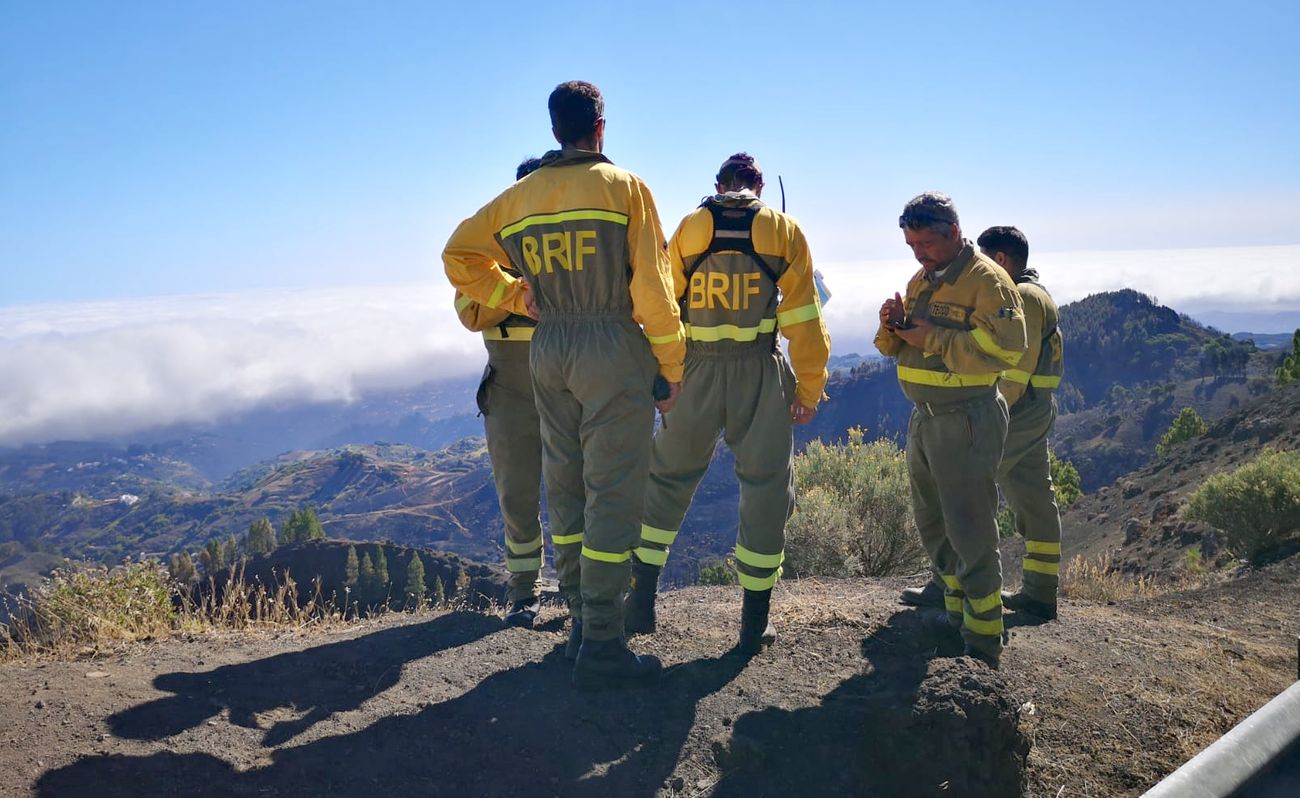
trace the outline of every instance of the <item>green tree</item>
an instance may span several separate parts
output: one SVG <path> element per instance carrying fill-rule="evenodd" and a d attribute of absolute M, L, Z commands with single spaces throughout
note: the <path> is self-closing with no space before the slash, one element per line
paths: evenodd
<path fill-rule="evenodd" d="M 433 605 L 441 608 L 446 602 L 446 590 L 443 578 L 439 575 L 435 577 L 433 585 L 432 596 L 431 595 Z"/>
<path fill-rule="evenodd" d="M 212 538 L 207 541 L 204 548 L 204 553 L 208 555 L 204 568 L 206 574 L 210 575 L 223 568 L 228 564 L 225 561 L 224 553 L 221 542 L 217 538 Z"/>
<path fill-rule="evenodd" d="M 373 563 L 369 553 L 364 553 L 361 558 L 359 569 L 358 586 L 358 600 L 363 604 L 368 605 L 374 602 L 377 594 L 375 571 Z"/>
<path fill-rule="evenodd" d="M 1169 429 L 1161 438 L 1156 447 L 1156 451 L 1159 456 L 1164 456 L 1170 449 L 1178 444 L 1201 436 L 1208 430 L 1208 426 L 1194 409 L 1187 407 L 1183 407 Z"/>
<path fill-rule="evenodd" d="M 407 569 L 405 585 L 405 596 L 408 607 L 418 606 L 423 600 L 426 594 L 425 577 L 425 570 L 419 554 L 414 552 Z"/>
<path fill-rule="evenodd" d="M 314 510 L 310 507 L 306 507 L 292 513 L 282 526 L 280 533 L 280 545 L 304 541 L 321 539 L 325 537 L 323 528 Z"/>
<path fill-rule="evenodd" d="M 1257 561 L 1300 537 L 1300 452 L 1269 450 L 1231 472 L 1212 475 L 1188 497 L 1187 518 L 1204 521 L 1225 532 L 1225 547 L 1238 557 Z"/>
<path fill-rule="evenodd" d="M 360 565 L 355 546 L 349 545 L 347 549 L 347 554 L 345 568 L 345 587 L 349 589 L 354 595 L 357 591 L 358 587 L 360 571 Z"/>
<path fill-rule="evenodd" d="M 1083 494 L 1080 474 L 1070 461 L 1059 459 L 1054 452 L 1049 450 L 1049 465 L 1054 491 L 1058 505 L 1062 509 L 1069 506 L 1079 499 Z"/>
<path fill-rule="evenodd" d="M 168 570 L 171 576 L 176 582 L 187 588 L 198 582 L 198 576 L 193 561 L 189 554 L 184 551 L 171 556 Z"/>
<path fill-rule="evenodd" d="M 270 553 L 276 548 L 276 534 L 268 518 L 261 518 L 251 524 L 246 538 L 245 549 L 250 555 Z"/>
<path fill-rule="evenodd" d="M 234 534 L 231 534 L 224 543 L 222 551 L 224 563 L 228 567 L 236 565 L 239 559 L 238 546 L 238 542 Z"/>
<path fill-rule="evenodd" d="M 376 545 L 374 561 L 375 573 L 375 602 L 381 602 L 387 599 L 390 593 L 391 582 L 385 550 L 382 545 Z"/>
<path fill-rule="evenodd" d="M 1293 345 L 1292 352 L 1285 357 L 1281 365 L 1276 371 L 1276 380 L 1279 385 L 1287 385 L 1300 379 L 1300 329 L 1297 329 L 1293 336 Z"/>
<path fill-rule="evenodd" d="M 729 561 L 719 561 L 701 567 L 698 581 L 699 585 L 734 585 L 738 583 L 738 577 L 734 567 L 734 562 Z"/>

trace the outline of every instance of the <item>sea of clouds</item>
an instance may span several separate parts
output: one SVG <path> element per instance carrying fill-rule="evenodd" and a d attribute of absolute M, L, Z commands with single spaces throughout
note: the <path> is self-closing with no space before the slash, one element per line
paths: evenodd
<path fill-rule="evenodd" d="M 307 401 L 355 401 L 372 391 L 416 386 L 437 378 L 469 375 L 481 369 L 484 358 L 480 338 L 460 328 L 452 308 L 452 292 L 444 282 L 426 284 L 177 297 L 0 307 L 0 445 L 111 437 L 175 423 L 211 421 L 265 404 Z M 1300 246 L 1220 249 L 1035 254 L 1033 261 L 1060 303 L 1100 291 L 1131 287 L 1149 294 L 1178 310 L 1215 308 L 1267 314 L 1300 310 Z M 824 311 L 838 353 L 869 352 L 878 308 L 883 298 L 903 288 L 916 267 L 912 260 L 818 264 L 834 297 Z"/>

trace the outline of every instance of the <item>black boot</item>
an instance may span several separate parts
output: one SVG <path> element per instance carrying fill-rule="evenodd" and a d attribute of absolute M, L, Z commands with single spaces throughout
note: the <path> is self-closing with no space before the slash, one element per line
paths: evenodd
<path fill-rule="evenodd" d="M 903 603 L 914 606 L 944 608 L 945 589 L 932 579 L 922 588 L 913 587 L 904 589 L 901 593 L 900 598 Z"/>
<path fill-rule="evenodd" d="M 571 630 L 565 648 L 565 658 L 569 661 L 575 661 L 578 657 L 583 638 L 582 625 L 582 621 L 576 617 L 571 619 Z"/>
<path fill-rule="evenodd" d="M 506 625 L 533 629 L 536 619 L 540 611 L 540 600 L 536 597 L 515 600 L 505 616 Z"/>
<path fill-rule="evenodd" d="M 653 634 L 656 629 L 655 605 L 659 575 L 662 568 L 644 563 L 634 557 L 632 561 L 630 587 L 624 604 L 624 626 L 625 634 Z"/>
<path fill-rule="evenodd" d="M 1012 593 L 1002 592 L 1002 598 L 1003 606 L 1013 611 L 1026 613 L 1047 621 L 1055 620 L 1057 616 L 1057 604 L 1053 602 L 1043 602 L 1028 597 L 1022 592 Z"/>
<path fill-rule="evenodd" d="M 649 683 L 657 679 L 662 671 L 662 665 L 659 659 L 651 655 L 638 656 L 627 648 L 625 640 L 621 637 L 608 640 L 583 640 L 573 670 L 572 681 L 575 686 L 584 689 L 629 687 Z"/>
<path fill-rule="evenodd" d="M 743 656 L 749 657 L 759 654 L 763 647 L 776 641 L 776 631 L 769 621 L 771 590 L 759 591 L 745 589 L 742 606 L 740 635 L 736 651 Z"/>

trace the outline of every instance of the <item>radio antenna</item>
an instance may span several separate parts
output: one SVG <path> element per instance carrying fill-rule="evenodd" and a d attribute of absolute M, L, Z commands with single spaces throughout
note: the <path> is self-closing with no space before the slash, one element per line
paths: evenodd
<path fill-rule="evenodd" d="M 786 202 L 783 181 L 780 175 L 778 175 L 778 181 L 780 189 L 782 201 L 781 205 L 781 209 L 784 214 L 786 207 Z"/>

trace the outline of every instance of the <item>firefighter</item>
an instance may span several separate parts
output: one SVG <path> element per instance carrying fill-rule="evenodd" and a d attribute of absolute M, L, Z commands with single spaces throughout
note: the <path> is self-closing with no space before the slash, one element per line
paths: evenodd
<path fill-rule="evenodd" d="M 508 625 L 533 628 L 540 609 L 538 581 L 543 559 L 543 540 L 539 516 L 542 448 L 538 418 L 528 364 L 529 345 L 536 323 L 530 316 L 516 314 L 502 308 L 490 309 L 457 291 L 454 306 L 463 325 L 471 331 L 482 333 L 489 360 L 475 398 L 482 416 L 498 501 L 505 528 L 505 561 L 509 574 L 509 607 L 505 619 Z M 540 158 L 528 158 L 517 166 L 516 181 L 524 178 L 540 165 Z M 502 267 L 512 278 L 521 276 L 507 264 Z"/>
<path fill-rule="evenodd" d="M 1023 575 L 1021 591 L 1003 596 L 1004 606 L 1050 621 L 1057 617 L 1057 593 L 1061 552 L 1061 524 L 1051 477 L 1048 442 L 1056 417 L 1055 392 L 1063 375 L 1063 338 L 1059 327 L 1059 310 L 1047 290 L 1039 283 L 1037 272 L 1028 266 L 1029 245 L 1026 236 L 1016 227 L 1000 226 L 986 229 L 976 241 L 982 252 L 1003 267 L 1015 283 L 1023 304 L 1028 347 L 1018 365 L 1005 371 L 999 385 L 1011 410 L 1007 439 L 997 481 L 1016 519 L 1016 528 L 1025 540 L 1026 555 L 1022 561 Z"/>
<path fill-rule="evenodd" d="M 962 237 L 958 215 L 948 195 L 930 192 L 908 201 L 898 222 L 906 241 L 922 268 L 908 283 L 906 298 L 896 295 L 882 303 L 876 346 L 886 356 L 897 358 L 897 375 L 904 394 L 914 403 L 908 426 L 907 459 L 914 512 L 920 536 L 936 574 L 946 586 L 945 604 L 950 624 L 960 628 L 966 654 L 997 668 L 1003 644 L 1001 569 L 998 549 L 996 476 L 1007 434 L 1008 408 L 996 385 L 1003 370 L 1018 366 L 1027 346 L 1021 299 L 1007 273 Z"/>
<path fill-rule="evenodd" d="M 685 346 L 663 234 L 650 192 L 638 177 L 617 167 L 601 154 L 604 138 L 604 101 L 596 86 L 574 80 L 556 87 L 548 101 L 553 135 L 562 147 L 545 155 L 537 171 L 507 189 L 456 228 L 443 253 L 447 275 L 456 288 L 487 307 L 538 317 L 530 349 L 530 364 L 543 444 L 543 467 L 557 571 L 574 621 L 565 654 L 575 659 L 573 681 L 580 687 L 629 684 L 656 678 L 662 668 L 657 658 L 632 654 L 623 639 L 623 593 L 629 578 L 631 550 L 638 544 L 655 410 L 652 392 L 657 372 L 667 383 L 666 397 L 657 404 L 662 413 L 671 409 L 681 386 Z M 510 265 L 523 279 L 508 276 L 500 264 Z"/>
<path fill-rule="evenodd" d="M 815 414 L 826 383 L 829 340 L 822 317 L 808 245 L 796 221 L 762 203 L 762 171 L 753 157 L 741 152 L 725 160 L 716 177 L 716 193 L 683 220 L 670 241 L 669 252 L 687 336 L 686 376 L 682 396 L 655 436 L 640 545 L 634 552 L 625 624 L 630 634 L 655 631 L 655 597 L 659 575 L 699 482 L 708 467 L 720 432 L 733 453 L 740 490 L 740 521 L 734 559 L 744 598 L 738 652 L 751 656 L 776 637 L 768 621 L 771 591 L 781 572 L 785 524 L 793 509 L 792 424 L 807 424 Z M 777 329 L 790 341 L 790 368 L 777 345 Z"/>
<path fill-rule="evenodd" d="M 1038 280 L 1037 272 L 1028 266 L 1029 245 L 1024 233 L 1014 227 L 1002 226 L 986 229 L 976 241 L 982 253 L 1003 267 L 1015 283 L 1023 304 L 1028 347 L 1019 364 L 1003 372 L 999 387 L 1010 408 L 1009 428 L 997 482 L 1015 516 L 1017 530 L 1027 542 L 1021 591 L 1003 594 L 1003 606 L 1047 620 L 1056 619 L 1061 527 L 1051 477 L 1047 442 L 1057 414 L 1053 392 L 1059 385 L 1063 371 L 1063 343 L 1057 306 Z M 943 587 L 932 580 L 925 588 L 904 589 L 903 600 L 909 604 L 943 606 Z"/>

